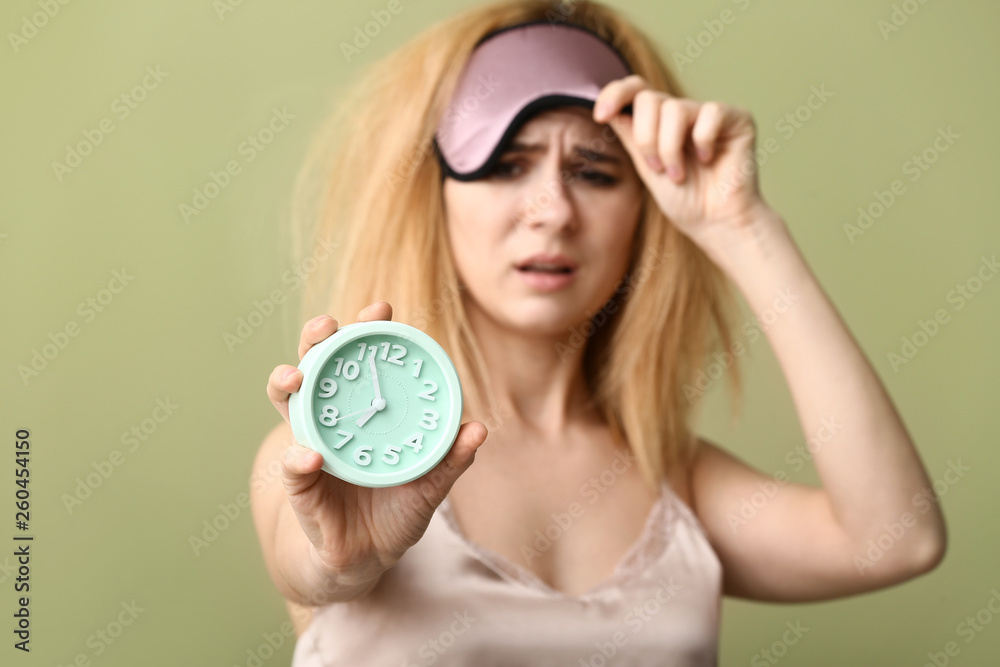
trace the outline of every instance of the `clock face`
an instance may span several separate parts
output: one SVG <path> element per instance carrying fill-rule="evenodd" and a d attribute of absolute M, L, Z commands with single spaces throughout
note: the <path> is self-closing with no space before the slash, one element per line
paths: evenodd
<path fill-rule="evenodd" d="M 434 340 L 415 327 L 387 320 L 341 326 L 334 335 L 310 349 L 299 365 L 304 377 L 300 390 L 289 397 L 289 412 L 296 440 L 324 455 L 324 471 L 361 486 L 377 487 L 404 484 L 426 473 L 444 457 L 455 439 L 462 415 L 461 389 L 454 366 L 442 348 Z"/>

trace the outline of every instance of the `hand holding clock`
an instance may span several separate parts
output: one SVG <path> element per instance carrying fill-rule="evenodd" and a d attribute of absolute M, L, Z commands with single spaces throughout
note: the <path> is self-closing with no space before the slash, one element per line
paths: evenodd
<path fill-rule="evenodd" d="M 486 428 L 481 422 L 468 422 L 461 425 L 453 446 L 429 474 L 402 485 L 372 488 L 352 484 L 322 470 L 324 460 L 321 454 L 296 442 L 287 448 L 282 459 L 281 474 L 290 504 L 312 547 L 308 556 L 315 573 L 315 590 L 366 591 L 423 535 L 437 506 L 442 502 L 459 476 L 471 465 L 476 451 L 486 438 Z M 271 373 L 267 388 L 268 397 L 285 420 L 289 421 L 288 397 L 300 388 L 304 375 L 293 365 L 279 365 Z M 298 350 L 300 360 L 314 346 L 334 334 L 338 328 L 337 320 L 322 315 L 307 322 L 303 329 Z M 371 358 L 370 367 L 376 397 L 358 421 L 360 427 L 386 406 Z M 391 320 L 392 311 L 389 303 L 379 302 L 362 309 L 357 321 Z"/>

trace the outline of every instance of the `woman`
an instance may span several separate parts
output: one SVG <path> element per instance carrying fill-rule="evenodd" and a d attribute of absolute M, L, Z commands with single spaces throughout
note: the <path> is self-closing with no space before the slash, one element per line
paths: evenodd
<path fill-rule="evenodd" d="M 885 390 L 804 261 L 781 217 L 760 196 L 754 166 L 755 125 L 745 109 L 687 99 L 649 42 L 634 26 L 601 4 L 514 0 L 477 8 L 430 29 L 377 65 L 332 119 L 337 150 L 321 145 L 320 217 L 314 238 L 338 243 L 337 274 L 313 273 L 304 304 L 308 312 L 354 313 L 362 320 L 393 318 L 425 329 L 446 349 L 460 371 L 465 399 L 464 423 L 449 454 L 429 476 L 399 487 L 360 489 L 321 471 L 322 457 L 292 441 L 286 403 L 303 378 L 294 366 L 278 365 L 270 376 L 267 393 L 285 420 L 265 440 L 256 459 L 253 511 L 267 566 L 301 633 L 293 664 L 650 664 L 713 665 L 716 660 L 720 594 L 772 601 L 823 600 L 884 587 L 929 571 L 944 557 L 945 529 L 940 510 L 914 512 L 913 499 L 930 487 L 925 470 Z M 729 333 L 730 283 L 735 284 L 765 328 L 789 385 L 806 437 L 823 443 L 813 454 L 822 489 L 765 476 L 691 431 L 692 411 L 706 387 L 706 352 L 716 352 L 738 386 L 735 361 L 743 353 Z M 336 331 L 338 320 L 320 315 L 303 327 L 298 356 Z M 906 527 L 876 563 L 863 564 L 868 543 L 896 524 Z"/>

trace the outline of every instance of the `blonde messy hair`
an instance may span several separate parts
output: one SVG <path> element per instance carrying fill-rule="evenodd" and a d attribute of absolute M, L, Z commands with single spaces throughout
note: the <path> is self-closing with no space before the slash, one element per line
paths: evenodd
<path fill-rule="evenodd" d="M 454 361 L 462 380 L 467 419 L 482 420 L 490 429 L 502 425 L 484 361 L 464 310 L 459 277 L 450 255 L 442 190 L 442 173 L 431 142 L 463 66 L 479 39 L 497 28 L 530 21 L 567 22 L 585 27 L 610 42 L 652 87 L 679 96 L 685 95 L 646 35 L 614 11 L 598 3 L 506 0 L 474 8 L 432 27 L 365 70 L 336 107 L 314 143 L 299 178 L 293 210 L 294 241 L 300 257 L 311 254 L 317 243 L 335 247 L 333 260 L 320 263 L 304 283 L 299 322 L 325 312 L 346 323 L 364 306 L 383 299 L 393 306 L 393 319 L 419 327 L 440 343 Z M 596 408 L 619 442 L 628 443 L 648 484 L 688 470 L 697 442 L 689 424 L 699 403 L 685 396 L 708 353 L 719 343 L 727 350 L 732 342 L 726 309 L 735 303 L 724 275 L 697 246 L 670 224 L 646 190 L 628 271 L 615 295 L 578 336 L 585 341 L 584 370 Z M 741 393 L 738 365 L 731 365 L 729 377 L 734 399 Z"/>

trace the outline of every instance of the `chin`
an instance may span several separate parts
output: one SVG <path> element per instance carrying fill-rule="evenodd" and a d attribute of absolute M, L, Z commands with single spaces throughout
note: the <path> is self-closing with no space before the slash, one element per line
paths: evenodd
<path fill-rule="evenodd" d="M 500 317 L 509 327 L 530 335 L 550 337 L 562 337 L 570 334 L 573 328 L 579 326 L 589 318 L 583 308 L 567 299 L 561 302 L 550 298 L 535 298 L 518 300 Z"/>

